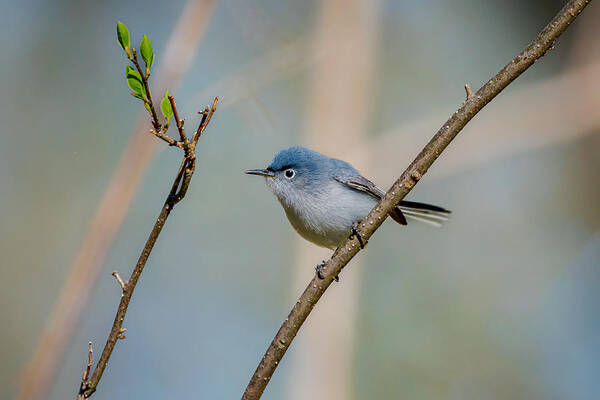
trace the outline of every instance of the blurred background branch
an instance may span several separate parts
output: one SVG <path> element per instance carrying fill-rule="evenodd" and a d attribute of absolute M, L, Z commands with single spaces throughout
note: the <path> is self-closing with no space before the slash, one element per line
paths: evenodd
<path fill-rule="evenodd" d="M 586 7 L 590 0 L 571 0 L 561 9 L 532 42 L 474 94 L 466 99 L 462 106 L 450 117 L 388 191 L 379 203 L 362 222 L 358 229 L 364 241 L 368 240 L 388 216 L 390 211 L 404 198 L 422 177 L 443 151 L 470 120 L 506 87 L 545 54 L 559 37 Z M 325 267 L 324 279 L 313 277 L 276 334 L 260 362 L 243 394 L 243 400 L 260 399 L 274 372 L 301 327 L 325 291 L 346 265 L 360 250 L 362 246 L 358 246 L 352 237 L 335 250 Z"/>
<path fill-rule="evenodd" d="M 184 152 L 184 156 L 168 195 L 146 243 L 132 272 L 130 277 L 127 281 L 123 281 L 117 272 L 113 272 L 122 290 L 121 299 L 106 344 L 89 380 L 83 379 L 80 388 L 78 398 L 88 398 L 94 393 L 106 367 L 117 340 L 125 338 L 123 334 L 125 330 L 122 326 L 134 291 L 142 272 L 168 217 L 176 204 L 182 200 L 185 196 L 196 167 L 196 145 L 200 136 L 204 131 L 215 111 L 218 99 L 216 97 L 211 108 L 206 107 L 201 121 L 190 143 L 187 139 L 184 128 L 184 121 L 180 119 L 173 96 L 167 96 L 172 109 L 170 113 L 174 117 Z M 163 128 L 157 118 L 157 113 L 154 107 L 150 104 L 150 110 L 152 117 L 152 122 L 157 132 Z M 146 81 L 146 88 L 149 98 L 151 98 L 149 87 Z M 168 125 L 169 115 L 165 115 L 166 121 L 164 125 Z M 133 50 L 134 63 L 139 67 Z M 87 368 L 85 376 L 90 374 Z M 91 357 L 91 345 L 90 347 L 90 359 Z"/>
<path fill-rule="evenodd" d="M 593 95 L 600 90 L 600 81 L 592 76 L 600 67 L 600 62 L 594 61 L 587 65 L 579 66 L 539 82 L 519 85 L 494 101 L 495 105 L 470 123 L 466 129 L 474 134 L 461 136 L 461 145 L 449 152 L 439 161 L 440 167 L 430 172 L 433 178 L 441 178 L 457 172 L 475 168 L 490 162 L 524 152 L 575 140 L 593 131 L 600 126 L 600 114 L 594 111 L 600 107 L 600 97 Z M 379 155 L 374 166 L 374 173 L 386 182 L 390 182 L 395 178 L 387 160 L 396 159 L 407 159 L 425 144 L 422 132 L 434 129 L 438 121 L 444 117 L 443 111 L 433 113 L 426 118 L 405 122 L 390 130 L 381 134 L 377 139 L 371 142 L 372 150 Z M 496 123 L 496 121 L 510 121 L 510 125 Z M 532 105 L 525 112 L 524 105 Z"/>
<path fill-rule="evenodd" d="M 107 253 L 112 245 L 130 206 L 150 161 L 156 145 L 155 141 L 147 139 L 149 126 L 145 110 L 140 113 L 138 120 L 111 181 L 90 223 L 89 229 L 81 244 L 62 290 L 39 340 L 36 351 L 24 374 L 18 398 L 22 400 L 35 400 L 45 398 L 61 363 L 65 348 L 86 305 L 89 294 L 105 261 Z M 155 77 L 156 93 L 163 93 L 167 87 L 175 89 L 189 67 L 212 13 L 215 0 L 190 0 L 183 10 L 161 55 L 161 64 Z"/>
<path fill-rule="evenodd" d="M 378 23 L 382 6 L 379 0 L 365 2 L 360 0 L 326 0 L 318 3 L 314 36 L 305 41 L 310 44 L 306 52 L 306 59 L 315 60 L 309 64 L 308 96 L 306 100 L 304 125 L 301 140 L 306 147 L 316 149 L 330 156 L 348 160 L 359 170 L 368 170 L 373 161 L 368 135 L 369 122 L 373 115 L 373 92 L 378 54 L 380 34 Z M 285 398 L 294 400 L 311 399 L 348 399 L 352 397 L 352 386 L 351 381 L 355 344 L 356 322 L 360 297 L 359 293 L 362 270 L 360 260 L 353 264 L 353 273 L 344 277 L 343 284 L 329 295 L 314 312 L 295 344 L 295 352 L 290 356 Z M 292 302 L 314 272 L 307 265 L 329 258 L 330 250 L 317 247 L 299 237 L 294 240 L 294 252 L 292 256 L 294 272 L 289 291 Z M 352 44 L 338 46 L 339 42 Z M 297 386 L 300 380 L 302 387 Z"/>
<path fill-rule="evenodd" d="M 600 67 L 600 56 L 583 44 L 596 35 L 590 24 L 582 24 L 584 30 L 575 42 L 573 67 L 555 75 L 551 75 L 536 82 L 524 82 L 496 100 L 497 107 L 490 109 L 469 124 L 468 131 L 486 131 L 489 135 L 466 135 L 461 140 L 463 145 L 440 160 L 443 167 L 431 172 L 432 177 L 441 177 L 497 159 L 506 158 L 524 151 L 551 146 L 563 142 L 573 141 L 600 126 L 600 114 L 593 111 L 600 107 L 600 98 L 594 94 L 600 91 L 600 80 L 595 78 L 595 73 Z M 340 72 L 327 67 L 340 54 L 357 52 L 356 43 L 349 40 L 339 41 L 329 47 L 321 45 L 309 48 L 308 44 L 315 42 L 308 37 L 300 38 L 280 46 L 253 60 L 197 93 L 193 98 L 198 101 L 215 92 L 226 93 L 226 100 L 220 105 L 224 108 L 229 107 L 246 98 L 252 97 L 251 92 L 284 79 L 307 67 L 318 66 L 337 76 Z M 449 107 L 430 112 L 427 116 L 410 119 L 367 140 L 364 145 L 369 147 L 369 152 L 383 155 L 374 159 L 372 165 L 356 163 L 362 169 L 372 171 L 372 175 L 389 182 L 394 180 L 393 169 L 389 169 L 389 159 L 406 160 L 424 145 L 427 139 L 421 132 L 435 130 L 437 122 L 447 115 Z M 313 124 L 307 132 L 325 141 L 331 131 L 320 129 L 328 135 L 317 135 L 319 124 Z M 511 120 L 510 129 L 495 122 Z M 352 140 L 342 142 L 343 146 L 361 148 L 365 146 L 352 146 Z M 536 106 L 523 113 L 523 104 L 532 104 Z M 347 149 L 343 148 L 337 152 L 344 154 Z M 493 146 L 481 146 L 492 141 Z M 322 101 L 327 103 L 327 93 Z M 327 124 L 328 129 L 336 124 Z M 306 142 L 317 145 L 322 143 Z"/>

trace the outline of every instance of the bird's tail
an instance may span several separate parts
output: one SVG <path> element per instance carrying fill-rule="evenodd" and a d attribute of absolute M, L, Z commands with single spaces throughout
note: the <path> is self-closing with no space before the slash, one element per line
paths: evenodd
<path fill-rule="evenodd" d="M 445 220 L 446 222 L 449 218 L 450 211 L 438 206 L 423 203 L 407 201 L 401 201 L 398 207 L 407 218 L 422 222 L 433 226 L 440 227 Z"/>

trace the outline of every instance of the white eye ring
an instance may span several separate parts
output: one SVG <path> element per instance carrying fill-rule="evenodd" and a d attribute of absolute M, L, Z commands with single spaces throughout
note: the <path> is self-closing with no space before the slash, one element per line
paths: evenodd
<path fill-rule="evenodd" d="M 285 170 L 284 175 L 287 179 L 291 179 L 295 176 L 295 172 L 292 168 Z"/>

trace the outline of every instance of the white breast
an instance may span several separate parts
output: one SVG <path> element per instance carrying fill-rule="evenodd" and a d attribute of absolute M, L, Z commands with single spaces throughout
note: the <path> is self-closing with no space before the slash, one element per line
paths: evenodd
<path fill-rule="evenodd" d="M 367 194 L 355 191 L 336 181 L 333 181 L 315 193 L 307 193 L 303 191 L 296 191 L 292 197 L 288 195 L 284 198 L 278 197 L 292 226 L 304 238 L 320 246 L 334 249 L 350 235 L 352 223 L 363 219 L 376 204 L 376 200 Z"/>

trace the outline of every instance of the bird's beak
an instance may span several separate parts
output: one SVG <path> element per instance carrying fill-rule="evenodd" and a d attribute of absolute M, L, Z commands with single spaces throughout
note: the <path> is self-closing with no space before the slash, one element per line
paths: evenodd
<path fill-rule="evenodd" d="M 272 178 L 275 176 L 274 173 L 268 170 L 264 169 L 251 169 L 253 170 L 249 170 L 245 171 L 246 174 L 263 176 L 265 177 Z"/>

